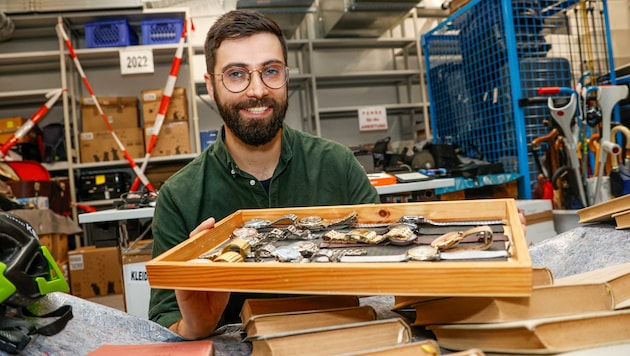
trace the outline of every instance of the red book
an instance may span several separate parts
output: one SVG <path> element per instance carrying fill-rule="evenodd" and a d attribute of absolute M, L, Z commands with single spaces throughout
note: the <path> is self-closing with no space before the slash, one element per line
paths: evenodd
<path fill-rule="evenodd" d="M 211 356 L 214 354 L 213 343 L 209 340 L 199 340 L 197 341 L 189 341 L 165 343 L 139 344 L 104 344 L 88 354 L 88 356 L 118 356 L 123 355 L 146 356 L 154 356 L 158 355 L 163 356 Z"/>

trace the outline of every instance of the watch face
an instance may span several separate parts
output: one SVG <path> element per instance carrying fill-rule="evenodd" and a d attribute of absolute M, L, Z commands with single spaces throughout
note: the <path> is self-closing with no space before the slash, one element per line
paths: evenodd
<path fill-rule="evenodd" d="M 440 253 L 438 249 L 434 247 L 427 245 L 424 245 L 412 248 L 407 251 L 407 255 L 411 260 L 422 261 L 431 261 L 440 259 Z"/>
<path fill-rule="evenodd" d="M 301 257 L 301 255 L 297 248 L 296 248 L 289 246 L 279 246 L 281 247 L 277 247 L 275 252 L 277 257 L 278 261 L 283 262 L 287 262 L 294 261 Z"/>

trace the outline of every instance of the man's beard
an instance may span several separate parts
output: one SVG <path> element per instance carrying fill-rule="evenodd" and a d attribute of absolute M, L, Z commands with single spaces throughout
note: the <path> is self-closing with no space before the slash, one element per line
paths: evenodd
<path fill-rule="evenodd" d="M 242 141 L 247 144 L 253 146 L 260 146 L 270 142 L 276 135 L 281 128 L 285 117 L 288 105 L 287 99 L 279 102 L 269 98 L 264 98 L 260 100 L 250 100 L 237 103 L 232 105 L 224 104 L 220 101 L 215 92 L 215 100 L 220 114 L 224 121 L 226 126 Z M 270 107 L 274 110 L 272 116 L 268 119 L 251 119 L 246 122 L 240 115 L 239 110 L 252 107 L 261 107 L 263 106 Z"/>

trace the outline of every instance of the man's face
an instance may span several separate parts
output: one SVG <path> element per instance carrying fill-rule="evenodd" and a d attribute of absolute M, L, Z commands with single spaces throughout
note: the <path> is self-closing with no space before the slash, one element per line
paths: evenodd
<path fill-rule="evenodd" d="M 275 90 L 270 88 L 263 83 L 260 73 L 256 71 L 270 64 L 277 63 L 284 64 L 283 53 L 280 43 L 273 34 L 263 33 L 244 38 L 224 40 L 218 49 L 214 73 L 222 73 L 229 68 L 243 68 L 250 72 L 251 79 L 246 89 L 237 93 L 231 92 L 224 86 L 221 75 L 216 75 L 207 81 L 208 90 L 213 96 L 225 124 L 234 135 L 248 145 L 257 146 L 263 145 L 271 141 L 276 135 L 282 126 L 288 105 L 288 97 L 287 84 Z"/>

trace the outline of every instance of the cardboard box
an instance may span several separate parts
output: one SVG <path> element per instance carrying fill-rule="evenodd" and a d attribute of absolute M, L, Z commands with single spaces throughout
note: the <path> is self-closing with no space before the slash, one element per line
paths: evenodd
<path fill-rule="evenodd" d="M 514 199 L 481 199 L 475 200 L 389 204 L 372 204 L 239 210 L 216 223 L 214 228 L 190 238 L 148 262 L 146 266 L 151 287 L 169 289 L 190 289 L 245 292 L 354 295 L 447 296 L 529 296 L 532 290 L 532 263 Z M 323 263 L 244 262 L 240 263 L 218 262 L 199 263 L 199 256 L 220 246 L 230 239 L 232 233 L 250 219 L 259 218 L 274 220 L 289 213 L 297 215 L 298 219 L 314 215 L 326 219 L 337 219 L 353 212 L 358 213 L 357 224 L 390 224 L 405 216 L 419 216 L 438 222 L 497 220 L 503 221 L 505 233 L 504 247 L 509 254 L 507 259 L 494 260 L 381 262 Z"/>
<path fill-rule="evenodd" d="M 8 117 L 6 118 L 0 118 L 0 133 L 8 133 L 12 134 L 16 131 L 25 123 L 27 119 L 22 117 Z"/>
<path fill-rule="evenodd" d="M 100 162 L 121 160 L 125 160 L 124 154 L 119 148 L 110 131 L 95 131 L 93 132 L 82 132 L 79 139 L 80 143 L 81 162 Z M 114 131 L 132 158 L 139 158 L 143 157 L 145 152 L 144 147 L 144 139 L 142 129 L 138 128 L 129 128 L 125 129 L 118 129 Z"/>
<path fill-rule="evenodd" d="M 73 295 L 83 298 L 87 298 L 112 294 L 122 294 L 122 285 L 120 255 L 118 247 L 109 247 L 97 248 L 92 246 L 88 246 L 77 250 L 69 251 L 68 256 L 71 291 Z"/>
<path fill-rule="evenodd" d="M 15 132 L 28 120 L 22 117 L 9 117 L 5 118 L 0 118 L 0 144 L 7 142 L 15 133 Z M 23 137 L 19 139 L 17 143 L 29 142 L 30 138 L 28 135 L 24 135 Z"/>
<path fill-rule="evenodd" d="M 392 175 L 387 173 L 382 172 L 380 173 L 368 173 L 367 175 L 370 182 L 373 186 L 379 186 L 396 184 L 397 182 L 396 177 Z"/>
<path fill-rule="evenodd" d="M 177 122 L 171 122 L 163 124 L 157 138 L 157 140 L 151 155 L 152 157 L 178 155 L 191 153 L 190 144 L 190 139 L 188 126 L 188 122 L 179 121 Z M 145 128 L 145 146 L 148 146 L 154 131 L 153 127 Z M 148 147 L 145 147 L 145 152 Z"/>
<path fill-rule="evenodd" d="M 139 128 L 138 98 L 134 97 L 99 97 L 98 101 L 111 126 L 114 130 L 130 128 Z M 81 99 L 81 132 L 106 131 L 108 128 L 99 112 L 94 100 L 90 97 L 85 97 Z"/>
<path fill-rule="evenodd" d="M 57 263 L 60 266 L 68 260 L 68 236 L 64 234 L 43 234 L 39 236 L 39 240 L 41 245 L 46 246 Z"/>
<path fill-rule="evenodd" d="M 153 240 L 141 240 L 138 245 L 132 249 L 126 251 L 122 251 L 122 263 L 124 290 L 125 305 L 127 313 L 148 319 L 148 314 L 150 294 L 150 287 L 146 270 L 146 262 L 151 259 L 152 245 Z"/>
<path fill-rule="evenodd" d="M 8 132 L 0 133 L 0 144 L 4 144 L 6 142 L 11 139 L 11 138 L 15 133 L 15 131 L 6 131 Z M 27 135 L 25 135 L 21 138 L 15 143 L 26 143 L 30 141 L 30 137 Z"/>
<path fill-rule="evenodd" d="M 189 121 L 188 108 L 188 102 L 185 88 L 181 87 L 174 87 L 168 107 L 164 117 L 164 122 Z M 142 107 L 144 126 L 148 127 L 154 124 L 159 111 L 163 93 L 163 89 L 148 89 L 141 92 Z"/>

